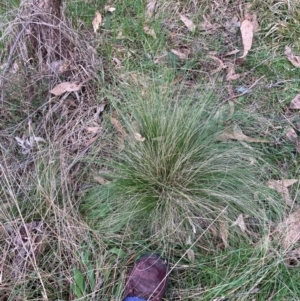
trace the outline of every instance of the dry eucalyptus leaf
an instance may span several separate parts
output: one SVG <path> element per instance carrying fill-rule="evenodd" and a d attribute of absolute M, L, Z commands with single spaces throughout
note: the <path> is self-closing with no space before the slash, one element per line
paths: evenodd
<path fill-rule="evenodd" d="M 292 206 L 293 205 L 293 201 L 291 199 L 289 194 L 288 187 L 292 186 L 294 184 L 299 181 L 296 179 L 285 179 L 283 180 L 271 180 L 267 182 L 267 186 L 272 189 L 273 189 L 282 196 L 283 199 L 288 206 Z"/>
<path fill-rule="evenodd" d="M 229 52 L 228 52 L 223 55 L 224 57 L 233 55 L 238 53 L 239 52 L 241 51 L 237 49 L 236 49 L 234 50 L 233 50 Z"/>
<path fill-rule="evenodd" d="M 111 183 L 110 182 L 110 181 L 107 180 L 102 177 L 98 176 L 94 176 L 94 180 L 100 184 L 103 185 Z"/>
<path fill-rule="evenodd" d="M 299 111 L 300 107 L 300 94 L 299 94 L 295 97 L 294 97 L 290 104 L 290 109 L 298 109 Z"/>
<path fill-rule="evenodd" d="M 229 247 L 228 246 L 228 225 L 227 223 L 223 221 L 219 221 L 219 226 L 220 236 L 224 245 L 225 248 Z"/>
<path fill-rule="evenodd" d="M 116 118 L 112 117 L 111 118 L 111 122 L 116 130 L 122 138 L 126 137 L 127 135 L 122 125 L 121 124 Z"/>
<path fill-rule="evenodd" d="M 192 249 L 188 249 L 186 253 L 188 258 L 190 262 L 194 262 L 195 258 L 195 255 L 193 250 Z"/>
<path fill-rule="evenodd" d="M 156 34 L 154 30 L 150 28 L 146 25 L 143 27 L 143 29 L 146 34 L 152 36 L 155 40 L 156 38 Z"/>
<path fill-rule="evenodd" d="M 247 230 L 247 228 L 244 221 L 243 214 L 240 214 L 235 222 L 233 222 L 232 226 L 239 226 L 239 228 L 240 228 L 242 232 L 246 232 Z"/>
<path fill-rule="evenodd" d="M 244 50 L 244 52 L 242 56 L 239 58 L 245 58 L 252 46 L 253 36 L 253 32 L 254 30 L 252 22 L 246 19 L 242 22 L 240 27 L 242 38 Z"/>
<path fill-rule="evenodd" d="M 298 242 L 300 239 L 300 210 L 297 211 L 291 214 L 283 221 L 277 226 L 276 231 L 277 232 L 282 235 L 282 244 L 285 249 L 288 249 Z"/>
<path fill-rule="evenodd" d="M 216 62 L 217 62 L 219 66 L 215 69 L 211 71 L 211 74 L 214 74 L 220 71 L 225 68 L 226 68 L 226 67 L 223 62 L 222 60 L 215 56 L 211 55 L 207 56 L 212 59 Z"/>
<path fill-rule="evenodd" d="M 154 1 L 150 1 L 147 3 L 146 10 L 146 18 L 149 19 L 152 17 L 155 11 L 157 1 L 155 0 Z"/>
<path fill-rule="evenodd" d="M 287 46 L 285 48 L 285 55 L 286 55 L 288 60 L 296 67 L 300 67 L 300 57 L 293 54 L 291 48 Z"/>
<path fill-rule="evenodd" d="M 101 132 L 102 128 L 99 126 L 95 126 L 93 127 L 86 127 L 86 131 L 91 133 L 96 134 L 100 132 Z"/>
<path fill-rule="evenodd" d="M 93 27 L 95 34 L 101 25 L 102 20 L 102 16 L 101 16 L 100 12 L 96 11 L 95 16 L 92 22 Z"/>
<path fill-rule="evenodd" d="M 235 125 L 233 129 L 233 131 L 228 131 L 223 133 L 219 135 L 218 140 L 221 141 L 233 140 L 242 141 L 253 143 L 269 143 L 269 141 L 265 139 L 255 138 L 249 137 L 243 133 L 239 126 Z"/>
<path fill-rule="evenodd" d="M 107 6 L 104 7 L 104 10 L 107 12 L 113 13 L 116 9 L 117 8 L 112 7 L 107 5 Z"/>
<path fill-rule="evenodd" d="M 189 31 L 194 32 L 196 28 L 195 24 L 189 19 L 183 15 L 180 15 L 180 18 L 181 20 L 185 25 L 188 29 Z"/>
<path fill-rule="evenodd" d="M 81 89 L 82 85 L 75 82 L 64 82 L 57 85 L 51 90 L 49 92 L 54 95 L 57 96 L 59 96 L 65 93 L 65 92 L 69 92 L 78 91 Z"/>
<path fill-rule="evenodd" d="M 141 136 L 142 135 L 138 133 L 134 133 L 134 136 L 136 140 L 141 142 L 145 141 L 146 138 Z"/>
<path fill-rule="evenodd" d="M 287 129 L 286 134 L 287 138 L 292 142 L 297 143 L 298 139 L 298 138 L 297 134 L 294 129 L 290 127 L 290 128 Z"/>
<path fill-rule="evenodd" d="M 93 116 L 93 119 L 96 121 L 98 121 L 100 115 L 104 110 L 107 104 L 106 102 L 102 102 L 104 103 L 100 103 L 99 106 L 98 108 L 97 106 L 96 112 Z"/>
<path fill-rule="evenodd" d="M 227 81 L 233 81 L 239 79 L 240 77 L 245 75 L 246 73 L 237 74 L 235 73 L 235 69 L 233 64 L 228 64 L 228 70 L 226 78 Z"/>
<path fill-rule="evenodd" d="M 188 58 L 186 54 L 176 50 L 172 49 L 171 52 L 177 56 L 180 60 L 186 60 Z"/>

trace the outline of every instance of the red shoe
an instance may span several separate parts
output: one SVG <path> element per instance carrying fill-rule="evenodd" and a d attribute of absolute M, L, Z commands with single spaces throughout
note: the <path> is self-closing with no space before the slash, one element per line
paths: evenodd
<path fill-rule="evenodd" d="M 157 254 L 145 254 L 140 257 L 136 262 L 132 270 L 127 279 L 125 290 L 125 297 L 124 301 L 144 300 L 153 301 L 161 301 L 165 292 L 167 284 L 168 278 L 168 265 L 167 261 L 163 259 Z"/>

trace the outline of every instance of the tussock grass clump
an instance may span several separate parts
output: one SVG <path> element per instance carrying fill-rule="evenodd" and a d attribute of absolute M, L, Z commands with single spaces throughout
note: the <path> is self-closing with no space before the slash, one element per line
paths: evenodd
<path fill-rule="evenodd" d="M 196 102 L 161 99 L 159 95 L 153 93 L 149 100 L 138 99 L 132 106 L 132 114 L 124 114 L 124 122 L 129 133 L 125 141 L 125 148 L 107 164 L 115 170 L 109 175 L 113 180 L 110 184 L 101 186 L 86 201 L 85 207 L 90 217 L 98 219 L 98 226 L 112 231 L 119 231 L 127 224 L 126 231 L 131 229 L 145 237 L 152 236 L 162 239 L 166 243 L 186 243 L 188 237 L 195 237 L 202 233 L 214 233 L 214 238 L 220 238 L 222 231 L 233 234 L 238 232 L 238 227 L 231 227 L 231 223 L 242 213 L 255 218 L 256 222 L 265 223 L 267 219 L 266 207 L 271 212 L 276 212 L 280 205 L 267 195 L 263 185 L 266 165 L 257 152 L 236 142 L 220 142 L 218 138 L 224 129 L 216 114 L 216 110 L 211 107 L 210 100 L 201 99 Z M 140 142 L 134 138 L 136 132 L 146 140 Z"/>

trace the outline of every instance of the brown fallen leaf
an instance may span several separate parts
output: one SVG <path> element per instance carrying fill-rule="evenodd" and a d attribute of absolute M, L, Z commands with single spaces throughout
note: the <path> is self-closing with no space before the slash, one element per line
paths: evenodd
<path fill-rule="evenodd" d="M 233 81 L 238 79 L 246 74 L 247 73 L 236 74 L 235 71 L 234 65 L 229 63 L 228 66 L 228 71 L 226 76 L 226 80 L 229 81 Z"/>
<path fill-rule="evenodd" d="M 180 60 L 186 60 L 188 57 L 186 54 L 181 52 L 174 49 L 172 49 L 171 52 L 177 56 Z"/>
<path fill-rule="evenodd" d="M 78 91 L 81 89 L 82 85 L 75 82 L 64 82 L 57 85 L 51 90 L 49 92 L 54 95 L 57 96 L 59 96 L 65 93 L 65 92 L 69 92 Z"/>
<path fill-rule="evenodd" d="M 300 239 L 300 210 L 297 211 L 291 214 L 283 221 L 277 226 L 276 231 L 276 232 L 280 234 L 282 240 L 282 244 L 285 249 L 288 249 L 294 246 Z"/>
<path fill-rule="evenodd" d="M 99 107 L 96 108 L 96 112 L 93 116 L 94 121 L 96 121 L 97 122 L 101 113 L 103 112 L 107 104 L 107 102 L 104 102 L 102 103 L 99 104 Z"/>
<path fill-rule="evenodd" d="M 300 94 L 299 94 L 293 98 L 291 102 L 289 107 L 292 109 L 300 109 Z"/>
<path fill-rule="evenodd" d="M 155 0 L 153 1 L 148 1 L 146 8 L 146 19 L 150 19 L 153 15 L 155 11 L 157 1 Z"/>
<path fill-rule="evenodd" d="M 196 28 L 195 24 L 189 19 L 183 15 L 180 15 L 180 18 L 181 20 L 185 25 L 188 29 L 189 31 L 194 32 Z"/>
<path fill-rule="evenodd" d="M 246 232 L 247 230 L 247 228 L 244 221 L 243 214 L 240 214 L 236 220 L 237 221 L 233 222 L 232 226 L 239 226 L 239 228 L 240 228 L 242 232 Z"/>
<path fill-rule="evenodd" d="M 101 132 L 102 128 L 99 126 L 94 126 L 92 127 L 86 127 L 86 131 L 93 134 L 97 134 L 97 133 Z"/>
<path fill-rule="evenodd" d="M 207 56 L 212 59 L 220 65 L 215 69 L 211 71 L 211 74 L 214 74 L 226 68 L 226 67 L 222 60 L 215 56 L 211 55 Z"/>
<path fill-rule="evenodd" d="M 225 248 L 229 247 L 228 246 L 228 224 L 224 221 L 219 221 L 219 226 L 220 236 L 224 245 Z"/>
<path fill-rule="evenodd" d="M 104 8 L 105 12 L 108 12 L 113 13 L 116 9 L 117 8 L 106 5 Z"/>
<path fill-rule="evenodd" d="M 291 127 L 287 129 L 286 134 L 287 137 L 291 142 L 296 143 L 298 142 L 298 138 L 297 134 L 293 128 Z"/>
<path fill-rule="evenodd" d="M 234 50 L 233 50 L 224 54 L 223 53 L 223 57 L 229 56 L 232 55 L 236 54 L 241 50 L 236 49 Z"/>
<path fill-rule="evenodd" d="M 141 136 L 142 135 L 138 133 L 134 133 L 134 136 L 136 140 L 141 142 L 145 141 L 146 138 Z"/>
<path fill-rule="evenodd" d="M 100 26 L 102 21 L 102 17 L 100 13 L 101 12 L 96 11 L 95 16 L 92 22 L 93 28 L 95 33 L 96 33 Z"/>
<path fill-rule="evenodd" d="M 152 36 L 155 40 L 156 38 L 156 34 L 154 30 L 154 29 L 149 28 L 149 27 L 148 25 L 144 25 L 143 29 L 146 34 Z"/>
<path fill-rule="evenodd" d="M 253 14 L 248 12 L 246 12 L 244 16 L 244 18 L 248 20 L 252 23 L 253 27 L 253 31 L 255 32 L 259 31 L 259 26 L 257 18 L 257 16 L 254 12 Z"/>
<path fill-rule="evenodd" d="M 242 37 L 243 46 L 244 48 L 244 52 L 242 56 L 239 58 L 245 58 L 252 46 L 253 36 L 254 28 L 252 22 L 246 19 L 241 24 L 240 29 Z"/>
<path fill-rule="evenodd" d="M 296 179 L 286 179 L 282 180 L 271 180 L 267 182 L 267 186 L 272 189 L 273 189 L 282 196 L 283 199 L 288 206 L 292 206 L 293 204 L 293 202 L 289 194 L 288 187 L 289 187 L 298 182 L 298 180 Z"/>
<path fill-rule="evenodd" d="M 219 135 L 218 140 L 221 141 L 233 140 L 242 141 L 253 143 L 269 143 L 269 141 L 265 139 L 248 137 L 248 136 L 243 133 L 241 129 L 238 125 L 235 125 L 232 131 L 226 131 Z"/>
<path fill-rule="evenodd" d="M 286 55 L 288 60 L 296 67 L 300 67 L 300 57 L 293 54 L 291 48 L 287 46 L 285 48 L 285 55 Z"/>
<path fill-rule="evenodd" d="M 100 184 L 103 185 L 108 184 L 111 182 L 107 180 L 100 176 L 94 176 L 94 180 Z"/>
<path fill-rule="evenodd" d="M 188 258 L 190 262 L 194 262 L 195 260 L 195 255 L 193 250 L 192 249 L 188 249 L 186 252 Z"/>
<path fill-rule="evenodd" d="M 127 136 L 127 135 L 122 125 L 121 124 L 116 118 L 112 117 L 111 118 L 111 122 L 118 133 L 120 137 L 121 136 L 123 138 Z"/>

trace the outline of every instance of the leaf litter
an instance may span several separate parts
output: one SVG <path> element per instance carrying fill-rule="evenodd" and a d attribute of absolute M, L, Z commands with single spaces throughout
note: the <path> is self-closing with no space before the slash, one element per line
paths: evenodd
<path fill-rule="evenodd" d="M 269 143 L 270 141 L 265 139 L 259 138 L 253 138 L 248 136 L 244 134 L 242 130 L 238 125 L 234 125 L 233 129 L 230 129 L 222 133 L 218 136 L 218 140 L 221 141 L 235 140 L 239 141 L 243 141 L 253 143 Z"/>
<path fill-rule="evenodd" d="M 185 16 L 184 15 L 180 15 L 180 18 L 181 20 L 185 25 L 188 29 L 189 31 L 194 32 L 196 28 L 195 24 L 189 19 Z"/>
<path fill-rule="evenodd" d="M 93 28 L 95 33 L 96 33 L 101 25 L 102 21 L 102 17 L 100 13 L 101 12 L 96 11 L 95 16 L 92 22 Z"/>
<path fill-rule="evenodd" d="M 300 67 L 300 57 L 295 55 L 294 53 L 293 55 L 291 48 L 288 46 L 286 46 L 285 49 L 285 54 L 287 58 L 292 64 L 294 66 L 298 68 Z"/>
<path fill-rule="evenodd" d="M 295 96 L 292 100 L 289 107 L 291 108 L 289 109 L 293 109 L 298 110 L 300 109 L 300 94 L 299 94 Z"/>
<path fill-rule="evenodd" d="M 239 58 L 245 58 L 250 50 L 252 46 L 253 36 L 254 31 L 254 27 L 251 21 L 246 19 L 243 21 L 242 22 L 240 28 L 244 50 L 243 55 Z"/>
<path fill-rule="evenodd" d="M 271 180 L 267 182 L 267 186 L 272 189 L 273 189 L 278 193 L 279 193 L 285 202 L 288 206 L 292 206 L 294 202 L 293 201 L 290 196 L 288 188 L 298 182 L 298 179 L 285 179 L 283 180 Z"/>

